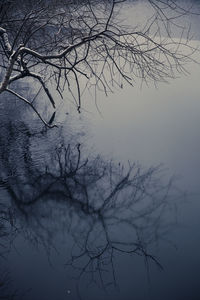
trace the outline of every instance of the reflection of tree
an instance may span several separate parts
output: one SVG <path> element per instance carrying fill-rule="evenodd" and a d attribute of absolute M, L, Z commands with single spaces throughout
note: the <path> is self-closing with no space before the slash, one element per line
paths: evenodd
<path fill-rule="evenodd" d="M 3 266 L 6 261 L 7 254 L 8 254 L 12 246 L 12 244 L 17 234 L 16 220 L 14 210 L 11 205 L 6 204 L 2 199 L 2 193 L 1 189 L 4 185 L 6 183 L 1 180 L 0 181 L 1 200 L 0 207 L 0 266 L 1 264 L 0 273 L 0 299 L 4 299 L 11 300 L 18 299 L 18 291 L 12 288 L 12 280 L 11 280 L 9 272 L 7 271 L 5 266 Z"/>
<path fill-rule="evenodd" d="M 1 280 L 0 283 L 0 299 L 5 300 L 3 299 L 10 300 L 18 299 L 18 295 L 17 291 L 15 291 L 11 292 L 10 287 L 12 286 L 12 282 L 10 278 L 9 273 L 5 272 L 2 272 L 0 275 Z"/>
<path fill-rule="evenodd" d="M 81 108 L 81 96 L 87 86 L 91 89 L 103 91 L 107 94 L 116 86 L 123 87 L 124 82 L 130 83 L 137 78 L 146 81 L 151 80 L 155 82 L 162 81 L 168 78 L 174 78 L 176 72 L 184 72 L 184 65 L 194 50 L 189 43 L 189 33 L 185 39 L 174 39 L 173 32 L 178 27 L 180 36 L 183 37 L 185 29 L 175 22 L 182 16 L 187 14 L 191 11 L 180 6 L 176 1 L 161 0 L 148 0 L 149 9 L 152 13 L 152 17 L 148 19 L 146 23 L 141 26 L 135 24 L 130 28 L 122 25 L 121 21 L 116 18 L 124 1 L 119 0 L 105 1 L 88 0 L 84 1 L 47 1 L 43 0 L 31 1 L 13 1 L 3 0 L 0 11 L 0 65 L 2 70 L 0 93 L 9 92 L 32 108 L 45 125 L 50 127 L 53 125 L 46 122 L 35 105 L 36 99 L 42 91 L 54 109 L 56 104 L 52 91 L 52 85 L 63 99 L 66 93 L 71 94 L 79 112 Z M 26 94 L 17 92 L 14 83 L 21 80 L 38 82 L 38 89 L 33 98 L 29 99 Z"/>
<path fill-rule="evenodd" d="M 67 264 L 78 270 L 80 280 L 85 275 L 90 274 L 91 280 L 101 282 L 102 286 L 106 288 L 108 277 L 105 272 L 110 270 L 114 284 L 116 279 L 115 270 L 115 255 L 120 254 L 135 254 L 145 258 L 146 264 L 150 260 L 154 261 L 157 266 L 162 267 L 155 257 L 149 253 L 148 246 L 166 232 L 168 225 L 165 216 L 166 210 L 170 205 L 170 183 L 163 187 L 159 179 L 159 167 L 143 170 L 138 164 L 129 164 L 127 168 L 104 160 L 99 156 L 84 158 L 80 144 L 74 145 L 61 142 L 55 149 L 46 155 L 46 163 L 42 166 L 33 166 L 30 160 L 25 160 L 19 172 L 20 176 L 9 176 L 0 182 L 6 189 L 16 210 L 21 226 L 29 239 L 34 239 L 44 244 L 48 251 L 51 247 L 54 235 L 67 232 L 73 237 L 74 244 L 71 253 L 71 257 Z M 27 147 L 26 156 L 31 157 L 30 148 Z M 10 159 L 10 153 L 7 151 L 6 166 Z"/>

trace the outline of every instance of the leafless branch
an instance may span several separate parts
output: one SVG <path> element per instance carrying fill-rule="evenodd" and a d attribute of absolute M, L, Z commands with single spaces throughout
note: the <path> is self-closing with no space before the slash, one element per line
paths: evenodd
<path fill-rule="evenodd" d="M 0 30 L 1 49 L 0 53 L 2 69 L 2 74 L 0 86 L 0 94 L 9 89 L 12 82 L 22 79 L 28 81 L 29 77 L 34 77 L 42 87 L 51 104 L 55 109 L 55 101 L 49 90 L 50 78 L 55 80 L 53 87 L 63 99 L 66 89 L 72 94 L 79 112 L 81 107 L 81 96 L 86 87 L 103 90 L 107 95 L 114 85 L 123 87 L 123 80 L 131 84 L 137 77 L 146 82 L 150 80 L 156 82 L 176 77 L 176 73 L 185 71 L 184 64 L 189 60 L 196 49 L 191 46 L 189 34 L 184 38 L 185 27 L 181 29 L 180 39 L 174 39 L 169 26 L 175 26 L 175 20 L 182 16 L 193 12 L 191 7 L 185 8 L 173 1 L 147 0 L 155 13 L 142 28 L 124 26 L 118 22 L 117 13 L 125 1 L 104 1 L 100 3 L 93 0 L 89 0 L 76 4 L 72 1 L 67 4 L 61 0 L 55 5 L 52 0 L 47 7 L 44 1 L 36 1 L 31 10 L 27 10 L 25 2 L 22 10 L 13 4 L 5 9 L 7 16 L 3 15 Z M 164 29 L 167 34 L 167 38 L 161 35 Z M 10 19 L 13 19 L 14 27 L 10 23 Z M 173 16 L 170 16 L 169 12 L 173 12 Z"/>

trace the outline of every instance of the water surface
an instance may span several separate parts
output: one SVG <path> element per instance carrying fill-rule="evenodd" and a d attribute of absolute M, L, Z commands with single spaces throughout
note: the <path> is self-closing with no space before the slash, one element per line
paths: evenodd
<path fill-rule="evenodd" d="M 92 97 L 85 95 L 82 115 L 75 113 L 70 104 L 59 105 L 55 120 L 61 125 L 56 129 L 45 131 L 30 110 L 24 109 L 23 105 L 6 96 L 1 96 L 0 173 L 1 222 L 3 245 L 0 245 L 2 251 L 1 272 L 4 283 L 1 290 L 2 296 L 15 294 L 15 298 L 32 300 L 49 299 L 113 299 L 124 300 L 199 299 L 200 258 L 199 211 L 200 146 L 199 119 L 200 110 L 199 93 L 200 68 L 196 63 L 190 63 L 187 67 L 190 73 L 158 85 L 158 87 L 135 84 L 134 88 L 127 86 L 106 97 L 100 93 L 97 99 L 97 108 Z M 193 45 L 199 45 L 198 34 L 199 18 L 194 16 L 192 26 L 195 33 Z M 147 11 L 142 2 L 138 2 L 137 13 Z M 200 57 L 198 52 L 195 57 L 198 62 Z"/>

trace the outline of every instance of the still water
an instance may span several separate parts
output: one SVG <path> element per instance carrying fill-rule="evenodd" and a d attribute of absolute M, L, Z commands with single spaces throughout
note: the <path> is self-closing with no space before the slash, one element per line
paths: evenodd
<path fill-rule="evenodd" d="M 134 88 L 127 86 L 106 97 L 100 93 L 97 99 L 97 108 L 92 97 L 85 96 L 83 111 L 79 116 L 68 103 L 59 105 L 55 121 L 61 125 L 53 130 L 43 130 L 30 111 L 24 109 L 22 104 L 10 102 L 4 95 L 1 104 L 0 159 L 0 185 L 2 242 L 1 245 L 1 289 L 2 299 L 27 299 L 32 300 L 53 299 L 114 299 L 123 300 L 199 299 L 200 289 L 200 221 L 199 217 L 200 205 L 199 201 L 200 191 L 200 145 L 199 118 L 200 112 L 199 89 L 200 67 L 192 62 L 187 67 L 189 73 L 155 87 L 136 84 Z M 193 44 L 198 45 L 198 19 L 196 15 L 192 24 L 195 34 Z M 141 2 L 137 2 L 141 11 L 146 9 Z M 200 60 L 198 52 L 195 58 Z"/>

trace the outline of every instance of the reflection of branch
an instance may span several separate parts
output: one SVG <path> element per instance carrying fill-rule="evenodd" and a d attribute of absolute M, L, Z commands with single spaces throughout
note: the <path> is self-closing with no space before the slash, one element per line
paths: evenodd
<path fill-rule="evenodd" d="M 29 293 L 30 289 L 25 289 L 27 290 L 22 293 L 20 293 L 17 289 L 13 287 L 13 283 L 10 276 L 9 272 L 5 271 L 2 271 L 0 274 L 0 299 L 3 300 L 19 300 L 24 299 L 25 295 Z"/>
<path fill-rule="evenodd" d="M 17 233 L 16 221 L 15 214 L 14 210 L 6 205 L 2 203 L 0 203 L 0 250 L 0 259 L 5 259 L 6 255 L 9 251 L 13 241 Z M 0 187 L 4 185 L 4 183 L 2 180 L 0 183 Z"/>
<path fill-rule="evenodd" d="M 29 168 L 26 160 L 26 175 L 9 182 L 5 186 L 14 204 L 24 218 L 24 226 L 29 233 L 44 243 L 46 248 L 51 247 L 51 243 L 54 233 L 58 231 L 58 225 L 69 231 L 74 240 L 71 257 L 68 261 L 67 265 L 72 267 L 78 274 L 79 282 L 86 276 L 90 275 L 93 282 L 99 281 L 105 290 L 108 285 L 107 279 L 111 277 L 111 282 L 116 285 L 117 280 L 115 272 L 116 255 L 120 253 L 129 255 L 135 254 L 144 258 L 146 262 L 152 261 L 161 269 L 163 268 L 155 256 L 149 253 L 148 246 L 161 236 L 167 226 L 164 215 L 169 204 L 168 202 L 171 183 L 163 186 L 156 177 L 157 167 L 144 171 L 137 164 L 130 165 L 125 173 L 123 166 L 116 166 L 112 163 L 103 161 L 99 156 L 93 159 L 83 159 L 80 143 L 74 146 L 60 143 L 51 156 L 44 170 L 35 167 Z M 103 276 L 109 271 L 109 276 Z M 55 218 L 59 215 L 59 220 Z M 52 220 L 56 220 L 55 224 Z"/>

